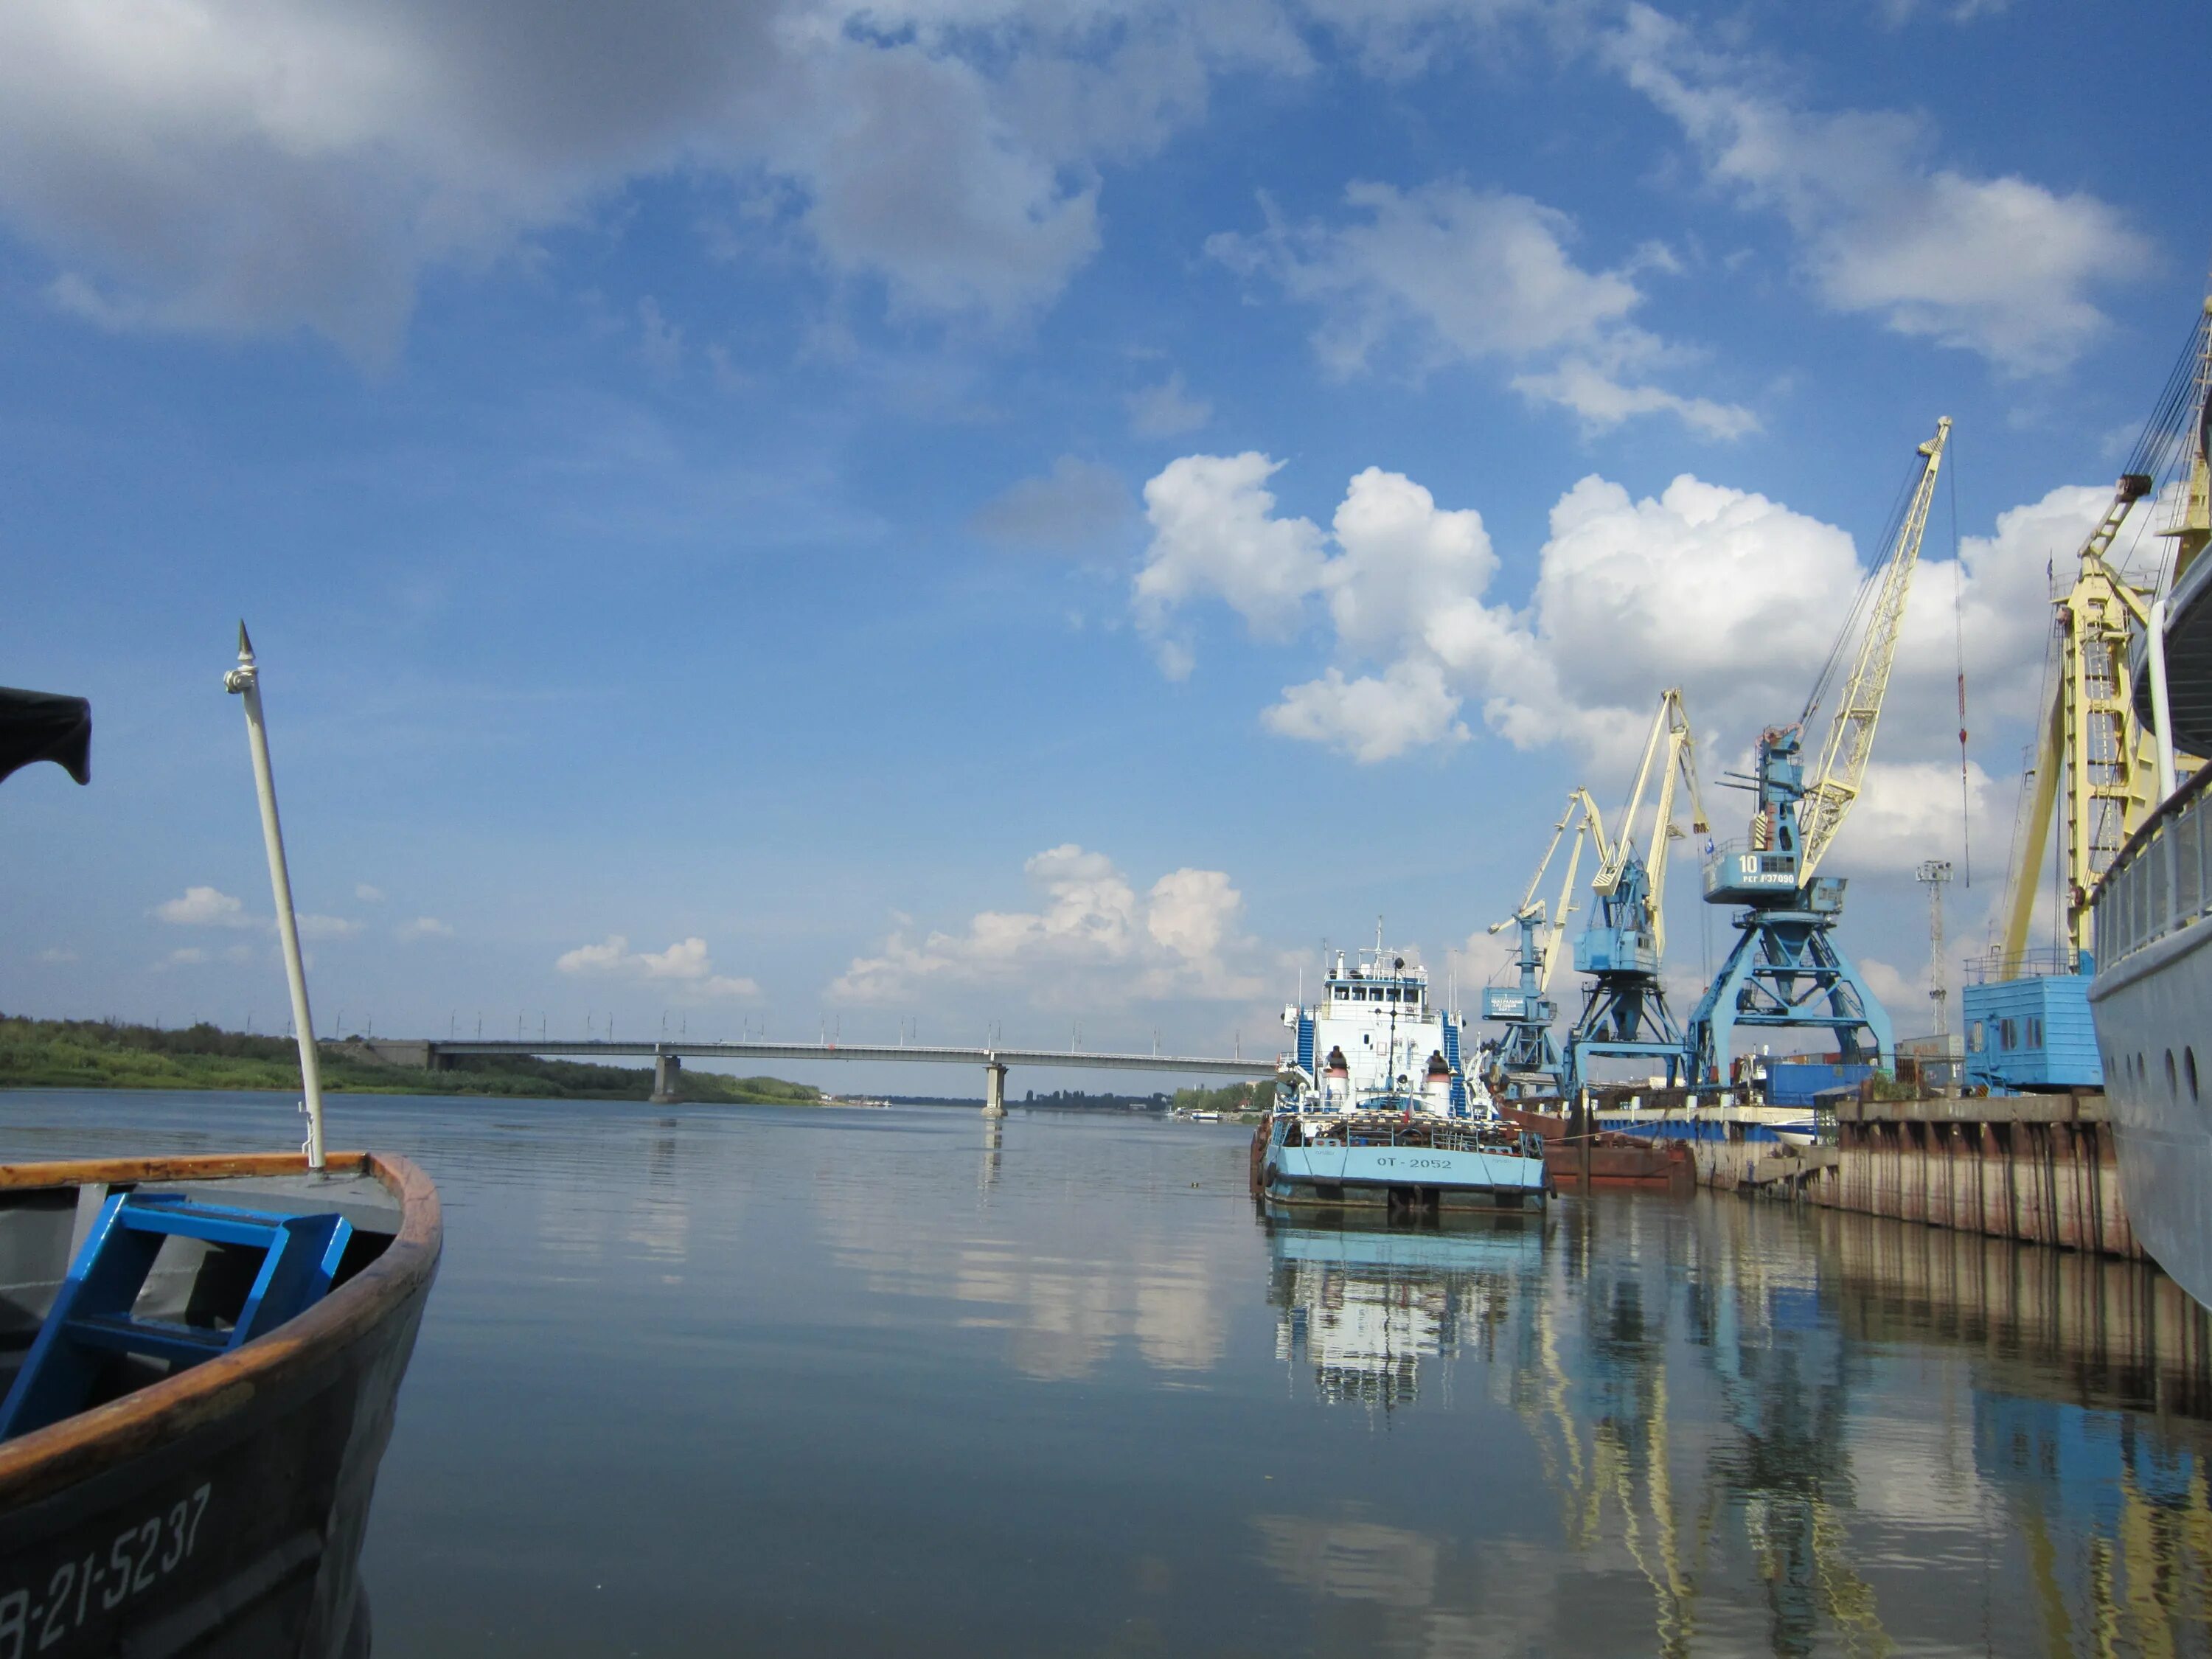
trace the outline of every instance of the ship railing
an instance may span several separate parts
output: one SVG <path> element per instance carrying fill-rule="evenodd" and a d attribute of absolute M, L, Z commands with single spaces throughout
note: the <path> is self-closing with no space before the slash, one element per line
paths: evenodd
<path fill-rule="evenodd" d="M 1520 1150 L 1523 1134 L 1516 1127 L 1504 1122 L 1467 1119 L 1370 1119 L 1365 1121 L 1348 1115 L 1340 1118 L 1307 1121 L 1302 1145 L 1366 1147 L 1400 1147 L 1459 1152 L 1511 1152 Z"/>
<path fill-rule="evenodd" d="M 2015 953 L 2008 952 L 2000 946 L 1992 946 L 1984 952 L 1963 959 L 1966 982 L 1977 985 L 2024 978 L 2069 975 L 2078 970 L 2079 964 L 2070 949 L 2059 946 L 2032 948 Z"/>
<path fill-rule="evenodd" d="M 2202 921 L 2212 908 L 2212 870 L 2207 870 L 2212 847 L 2212 824 L 2208 824 L 2207 796 L 2212 790 L 2212 765 L 2196 774 L 2136 830 L 2098 884 L 2093 898 L 2094 965 L 2100 972 L 2109 970 L 2152 945 Z"/>

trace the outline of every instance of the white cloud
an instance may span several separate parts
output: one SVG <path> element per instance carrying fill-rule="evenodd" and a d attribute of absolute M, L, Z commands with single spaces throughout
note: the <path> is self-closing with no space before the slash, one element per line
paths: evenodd
<path fill-rule="evenodd" d="M 1306 597 L 1318 586 L 1323 565 L 1322 533 L 1304 519 L 1278 519 L 1273 514 L 1275 498 L 1264 484 L 1281 465 L 1255 452 L 1231 457 L 1194 455 L 1175 460 L 1146 484 L 1144 495 L 1153 537 L 1134 586 L 1139 621 L 1157 631 L 1177 606 L 1201 596 L 1218 596 L 1239 612 L 1256 635 L 1285 638 L 1299 625 Z"/>
<path fill-rule="evenodd" d="M 1448 688 L 1442 670 L 1433 662 L 1403 660 L 1392 664 L 1382 677 L 1364 675 L 1348 680 L 1333 666 L 1321 678 L 1285 689 L 1280 702 L 1263 712 L 1263 724 L 1280 735 L 1325 744 L 1364 763 L 1389 759 L 1411 749 L 1447 741 L 1463 742 L 1471 735 L 1457 717 L 1462 698 Z"/>
<path fill-rule="evenodd" d="M 1924 14 L 1931 14 L 1954 24 L 1964 24 L 1979 17 L 2001 15 L 2009 9 L 2010 0 L 1949 0 L 1948 3 L 1925 4 L 1923 0 L 1878 0 L 1883 21 L 1892 28 L 1900 27 Z"/>
<path fill-rule="evenodd" d="M 299 937 L 306 940 L 325 940 L 349 938 L 360 932 L 360 923 L 348 919 L 319 914 L 301 914 L 295 918 Z"/>
<path fill-rule="evenodd" d="M 434 938 L 452 938 L 455 931 L 452 925 L 438 918 L 428 916 L 419 916 L 397 928 L 395 936 L 404 942 Z"/>
<path fill-rule="evenodd" d="M 1805 112 L 1753 87 L 1747 65 L 1698 46 L 1686 27 L 1636 3 L 1607 52 L 1630 83 L 1684 129 L 1713 181 L 1751 207 L 1778 211 L 1796 237 L 1799 264 L 1815 293 L 1833 309 L 1877 315 L 1893 331 L 1975 351 L 2012 374 L 2063 370 L 2108 323 L 2089 295 L 2096 286 L 2134 278 L 2148 269 L 2152 248 L 2116 208 L 2085 192 L 2062 194 L 2019 177 L 1978 178 L 1929 161 L 1934 138 L 1923 120 L 1890 112 Z"/>
<path fill-rule="evenodd" d="M 1089 553 L 1113 544 L 1135 520 L 1135 504 L 1127 486 L 1113 469 L 1067 454 L 1057 459 L 1048 476 L 1020 479 L 976 512 L 970 523 L 978 534 L 1003 546 L 1073 554 Z"/>
<path fill-rule="evenodd" d="M 688 990 L 708 996 L 752 997 L 758 990 L 753 980 L 716 975 L 706 940 L 695 936 L 677 941 L 660 952 L 631 951 L 627 937 L 611 934 L 601 943 L 577 947 L 559 956 L 555 965 L 559 971 L 573 974 L 603 974 L 643 981 L 672 981 Z"/>
<path fill-rule="evenodd" d="M 356 884 L 355 894 L 357 901 L 364 903 L 375 904 L 385 902 L 386 896 L 381 890 L 369 884 L 363 883 Z"/>
<path fill-rule="evenodd" d="M 1216 503 L 1178 520 L 1173 556 L 1183 573 L 1233 569 L 1279 638 L 1320 602 L 1333 625 L 1334 660 L 1262 714 L 1269 729 L 1371 763 L 1469 737 L 1462 709 L 1477 708 L 1486 727 L 1522 750 L 1564 744 L 1603 780 L 1632 769 L 1662 687 L 1683 687 L 1701 747 L 1704 777 L 1747 763 L 1760 729 L 1796 717 L 1882 548 L 1863 554 L 1850 534 L 1763 495 L 1682 475 L 1656 496 L 1640 498 L 1599 476 L 1585 477 L 1554 504 L 1527 608 L 1485 603 L 1498 562 L 1478 514 L 1441 507 L 1413 480 L 1372 467 L 1352 479 L 1326 538 L 1307 520 L 1276 519 L 1272 495 L 1252 490 L 1277 469 L 1264 456 L 1238 458 L 1236 489 L 1193 493 L 1186 481 L 1219 475 L 1222 458 L 1185 457 L 1147 487 Z M 2007 781 L 1985 771 L 1986 732 L 1961 788 L 1954 691 L 1962 625 L 1971 709 L 2002 710 L 2012 722 L 2036 705 L 2051 619 L 2046 569 L 2055 560 L 2061 581 L 2110 492 L 2070 486 L 2000 515 L 1990 536 L 1962 538 L 1960 562 L 1923 554 L 1910 597 L 1875 761 L 1837 850 L 1853 869 L 1901 869 L 1956 847 L 1963 816 L 1978 848 L 2001 842 L 2011 801 Z M 1231 581 L 1186 577 L 1170 589 L 1186 599 L 1138 607 L 1155 631 L 1181 625 L 1183 603 L 1232 592 Z M 1833 709 L 1819 708 L 1805 739 L 1808 761 L 1821 750 Z M 1208 531 L 1235 541 L 1224 556 L 1207 545 Z M 1253 549 L 1274 550 L 1267 570 L 1253 569 Z M 1899 462 L 1919 465 L 1901 442 Z"/>
<path fill-rule="evenodd" d="M 708 977 L 712 964 L 704 939 L 694 936 L 671 945 L 665 951 L 640 953 L 634 958 L 647 977 L 696 980 Z"/>
<path fill-rule="evenodd" d="M 1883 960 L 1863 957 L 1856 963 L 1876 999 L 1890 1014 L 1899 1036 L 1909 1035 L 1917 1029 L 1916 1018 L 1927 1018 L 1929 1008 L 1924 965 L 1911 977 Z"/>
<path fill-rule="evenodd" d="M 619 935 L 610 935 L 602 944 L 576 947 L 561 955 L 556 961 L 556 970 L 568 973 L 586 973 L 617 970 L 630 963 L 628 939 Z"/>
<path fill-rule="evenodd" d="M 1263 983 L 1244 965 L 1254 947 L 1235 930 L 1243 899 L 1224 872 L 1185 868 L 1159 878 L 1141 900 L 1127 876 L 1107 856 L 1070 843 L 1035 854 L 1024 868 L 1042 902 L 1034 912 L 980 912 L 960 933 L 933 932 L 917 940 L 903 921 L 875 955 L 856 957 L 829 990 L 836 1001 L 878 1005 L 911 1000 L 926 985 L 994 986 L 1025 994 L 1034 1004 L 1071 1003 L 1079 1006 L 1121 1006 L 1138 997 L 1241 1000 L 1258 994 Z"/>
<path fill-rule="evenodd" d="M 124 16 L 65 0 L 18 0 L 0 9 L 0 216 L 53 261 L 53 303 L 104 328 L 183 328 L 231 334 L 315 331 L 365 362 L 389 358 L 427 270 L 481 268 L 544 233 L 602 216 L 633 180 L 674 176 L 744 194 L 771 241 L 799 244 L 836 282 L 878 281 L 891 313 L 1013 323 L 1049 301 L 1097 247 L 1101 165 L 1150 152 L 1203 112 L 1211 82 L 1227 70 L 1300 75 L 1311 63 L 1292 23 L 1271 6 L 1200 9 L 1018 0 L 980 4 L 751 0 L 702 8 L 678 0 L 551 9 L 514 0 L 452 9 L 356 0 L 185 0 Z M 640 307 L 647 353 L 665 356 L 678 343 L 665 317 Z"/>
<path fill-rule="evenodd" d="M 1395 362 L 1419 374 L 1452 364 L 1498 361 L 1516 368 L 1512 385 L 1534 399 L 1569 408 L 1590 428 L 1608 428 L 1637 415 L 1668 412 L 1711 437 L 1738 437 L 1759 424 L 1748 410 L 1669 392 L 1650 382 L 1652 372 L 1680 363 L 1686 354 L 1627 320 L 1643 298 L 1628 270 L 1592 271 L 1577 265 L 1566 249 L 1577 229 L 1569 216 L 1528 198 L 1445 180 L 1406 192 L 1386 184 L 1356 182 L 1345 191 L 1352 217 L 1339 224 L 1287 225 L 1263 198 L 1267 227 L 1259 234 L 1218 234 L 1207 241 L 1208 252 L 1243 274 L 1270 276 L 1291 299 L 1319 307 L 1324 318 L 1312 343 L 1328 370 L 1346 376 Z"/>
<path fill-rule="evenodd" d="M 1188 672 L 1189 646 L 1174 635 L 1180 607 L 1206 596 L 1224 599 L 1261 638 L 1289 638 L 1306 617 L 1310 599 L 1324 598 L 1344 655 L 1391 663 L 1383 675 L 1349 678 L 1334 667 L 1312 683 L 1291 688 L 1265 720 L 1278 732 L 1327 743 L 1365 761 L 1385 759 L 1419 744 L 1466 738 L 1451 677 L 1477 669 L 1504 675 L 1517 651 L 1510 613 L 1485 607 L 1480 598 L 1498 564 L 1479 513 L 1438 510 L 1430 492 L 1401 476 L 1371 467 L 1353 479 L 1327 534 L 1304 518 L 1278 518 L 1266 482 L 1282 465 L 1250 452 L 1237 457 L 1188 456 L 1172 463 L 1145 487 L 1155 534 L 1134 585 L 1139 623 L 1179 656 L 1163 668 Z"/>
<path fill-rule="evenodd" d="M 1206 399 L 1189 397 L 1181 372 L 1171 372 L 1164 381 L 1132 393 L 1125 401 L 1129 410 L 1132 431 L 1139 438 L 1177 437 L 1206 426 L 1212 418 L 1212 405 Z"/>
<path fill-rule="evenodd" d="M 247 927 L 263 925 L 245 912 L 241 901 L 211 886 L 190 886 L 181 896 L 165 901 L 155 907 L 151 914 L 162 921 L 174 925 Z"/>
<path fill-rule="evenodd" d="M 183 947 L 172 951 L 161 964 L 156 965 L 161 967 L 197 965 L 209 961 L 208 951 L 198 947 Z"/>
<path fill-rule="evenodd" d="M 38 960 L 43 963 L 59 964 L 72 963 L 78 960 L 77 954 L 73 951 L 61 947 L 49 947 L 40 951 Z"/>

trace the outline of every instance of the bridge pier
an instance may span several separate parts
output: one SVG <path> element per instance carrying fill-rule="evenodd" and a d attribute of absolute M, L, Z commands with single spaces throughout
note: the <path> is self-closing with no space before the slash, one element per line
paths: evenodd
<path fill-rule="evenodd" d="M 986 1061 L 987 1089 L 983 1115 L 988 1118 L 1001 1118 L 1006 1115 L 1005 1098 L 1005 1083 L 1007 1067 L 993 1057 Z"/>
<path fill-rule="evenodd" d="M 673 1053 L 657 1053 L 655 1056 L 654 1081 L 650 1104 L 676 1104 L 680 1099 L 681 1056 Z"/>

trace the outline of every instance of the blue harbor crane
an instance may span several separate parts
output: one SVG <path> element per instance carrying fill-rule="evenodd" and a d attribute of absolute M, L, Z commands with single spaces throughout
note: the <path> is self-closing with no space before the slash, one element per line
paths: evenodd
<path fill-rule="evenodd" d="M 1553 1029 L 1559 1010 L 1549 994 L 1585 837 L 1595 836 L 1602 859 L 1607 844 L 1597 806 L 1585 789 L 1573 789 L 1522 902 L 1512 916 L 1489 927 L 1493 936 L 1509 927 L 1517 929 L 1516 983 L 1484 988 L 1481 1018 L 1505 1028 L 1503 1036 L 1486 1043 L 1486 1081 L 1498 1092 L 1565 1092 L 1565 1060 Z M 1548 908 L 1538 891 L 1571 824 L 1574 830 L 1565 873 L 1556 901 Z"/>
<path fill-rule="evenodd" d="M 1677 783 L 1687 783 L 1694 832 L 1708 830 L 1695 769 L 1695 742 L 1680 690 L 1662 691 L 1633 786 L 1610 845 L 1600 831 L 1600 866 L 1590 886 L 1595 907 L 1575 948 L 1575 969 L 1588 976 L 1583 1007 L 1570 1032 L 1561 1081 L 1563 1095 L 1575 1096 L 1589 1082 L 1589 1061 L 1601 1058 L 1631 1059 L 1663 1066 L 1669 1087 L 1690 1078 L 1692 1058 L 1683 1030 L 1668 1007 L 1661 975 L 1665 940 L 1663 903 L 1669 844 L 1682 833 L 1674 820 Z M 1656 772 L 1659 787 L 1644 847 L 1639 852 L 1636 830 Z"/>
<path fill-rule="evenodd" d="M 1731 785 L 1756 793 L 1748 836 L 1713 850 L 1704 866 L 1704 897 L 1708 903 L 1743 907 L 1734 919 L 1739 939 L 1692 1013 L 1687 1033 L 1698 1079 L 1719 1081 L 1728 1079 L 1737 1027 L 1826 1030 L 1844 1060 L 1891 1065 L 1894 1052 L 1889 1017 L 1832 936 L 1843 907 L 1844 880 L 1814 873 L 1863 787 L 1951 420 L 1943 417 L 1932 439 L 1917 446 L 1918 477 L 1893 526 L 1889 554 L 1869 578 L 1796 722 L 1762 732 L 1754 774 Z M 1851 673 L 1838 696 L 1825 746 L 1808 776 L 1802 738 L 1855 633 L 1858 646 Z"/>

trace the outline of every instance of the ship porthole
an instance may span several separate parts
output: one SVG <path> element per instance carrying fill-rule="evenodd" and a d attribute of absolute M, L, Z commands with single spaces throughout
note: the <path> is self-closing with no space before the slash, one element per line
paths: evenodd
<path fill-rule="evenodd" d="M 2166 1050 L 2164 1056 L 2164 1066 L 2170 1098 L 2178 1100 L 2179 1091 L 2176 1066 L 2172 1050 Z"/>
<path fill-rule="evenodd" d="M 2199 1099 L 2199 1087 L 2197 1064 L 2194 1058 L 2193 1047 L 2185 1048 L 2184 1059 L 2184 1073 L 2189 1094 L 2193 1103 Z"/>

